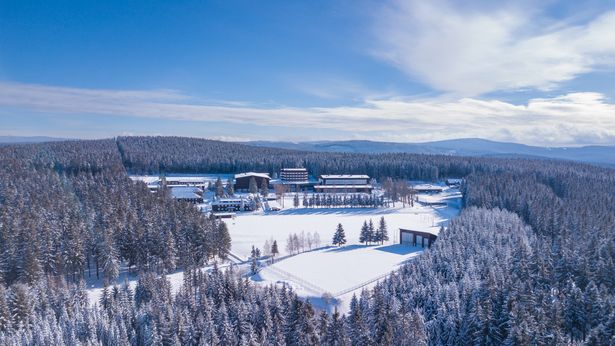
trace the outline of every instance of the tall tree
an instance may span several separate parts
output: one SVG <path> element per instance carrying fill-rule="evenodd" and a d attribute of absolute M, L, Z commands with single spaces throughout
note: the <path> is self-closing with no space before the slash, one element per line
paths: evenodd
<path fill-rule="evenodd" d="M 363 225 L 362 225 L 359 239 L 360 243 L 365 243 L 367 246 L 371 240 L 371 237 L 369 231 L 369 227 L 367 223 L 367 221 L 364 221 Z"/>
<path fill-rule="evenodd" d="M 229 177 L 227 181 L 226 187 L 228 195 L 230 196 L 234 196 L 235 192 L 234 193 L 234 188 L 233 179 Z"/>
<path fill-rule="evenodd" d="M 258 186 L 255 178 L 253 177 L 251 177 L 249 181 L 249 185 L 248 192 L 251 194 L 256 194 L 258 191 Z"/>
<path fill-rule="evenodd" d="M 381 245 L 385 243 L 384 242 L 389 240 L 386 222 L 384 218 L 385 217 L 381 217 L 379 223 L 379 227 L 377 232 L 378 234 L 378 239 L 381 243 Z"/>
<path fill-rule="evenodd" d="M 224 187 L 220 177 L 218 177 L 215 183 L 215 193 L 216 197 L 220 198 L 224 196 Z"/>
<path fill-rule="evenodd" d="M 339 223 L 333 237 L 332 241 L 333 245 L 341 246 L 345 244 L 346 244 L 346 238 L 345 233 L 343 227 L 341 223 Z"/>

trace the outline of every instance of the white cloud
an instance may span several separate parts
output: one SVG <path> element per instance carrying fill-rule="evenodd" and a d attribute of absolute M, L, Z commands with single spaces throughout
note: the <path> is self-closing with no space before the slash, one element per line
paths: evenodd
<path fill-rule="evenodd" d="M 376 55 L 395 65 L 404 72 L 437 90 L 467 96 L 473 96 L 495 91 L 531 88 L 542 89 L 552 89 L 562 82 L 570 80 L 581 74 L 600 68 L 615 66 L 615 11 L 606 12 L 582 25 L 573 25 L 563 21 L 551 21 L 542 13 L 503 3 L 500 7 L 486 6 L 482 9 L 467 6 L 465 2 L 458 2 L 457 6 L 446 1 L 398 0 L 378 13 L 375 22 L 375 32 L 377 39 Z"/>
<path fill-rule="evenodd" d="M 573 93 L 551 98 L 532 98 L 523 106 L 495 100 L 485 100 L 474 98 L 461 98 L 453 100 L 444 100 L 435 98 L 416 100 L 390 98 L 384 99 L 367 99 L 353 106 L 325 107 L 265 107 L 234 105 L 215 105 L 203 104 L 177 91 L 123 91 L 71 88 L 0 82 L 0 107 L 25 111 L 73 114 L 77 117 L 89 117 L 98 115 L 130 116 L 151 119 L 166 119 L 209 122 L 211 121 L 288 128 L 290 133 L 299 130 L 316 139 L 325 139 L 318 129 L 339 132 L 339 137 L 402 141 L 425 141 L 451 138 L 476 137 L 543 145 L 607 144 L 615 145 L 615 104 L 608 102 L 600 93 Z M 230 129 L 219 136 L 237 136 Z M 280 139 L 288 139 L 285 133 L 280 133 Z"/>

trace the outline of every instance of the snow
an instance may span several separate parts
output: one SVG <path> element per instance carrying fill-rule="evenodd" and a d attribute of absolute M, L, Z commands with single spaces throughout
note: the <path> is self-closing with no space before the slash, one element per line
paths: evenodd
<path fill-rule="evenodd" d="M 258 177 L 263 178 L 270 179 L 269 173 L 246 172 L 248 173 L 243 173 L 237 174 L 234 176 L 235 178 L 236 179 L 248 177 Z"/>
<path fill-rule="evenodd" d="M 369 179 L 369 176 L 367 175 L 321 175 L 320 177 L 323 179 Z"/>
<path fill-rule="evenodd" d="M 398 268 L 398 266 L 422 253 L 423 248 L 397 244 L 387 245 L 373 245 L 371 246 L 354 244 L 340 247 L 330 247 L 289 257 L 263 269 L 256 279 L 265 284 L 275 283 L 279 281 L 292 282 L 300 295 L 308 295 L 328 293 L 334 296 L 338 296 L 346 290 L 381 277 Z M 310 284 L 305 287 L 299 282 L 293 282 L 293 277 L 284 274 L 290 274 Z"/>
<path fill-rule="evenodd" d="M 269 206 L 280 207 L 280 211 L 267 212 L 263 210 L 237 213 L 232 219 L 223 219 L 227 223 L 232 242 L 231 255 L 233 262 L 247 261 L 253 245 L 262 250 L 266 241 L 277 240 L 280 253 L 275 263 L 250 278 L 260 285 L 289 285 L 301 296 L 308 298 L 316 307 L 330 310 L 334 304 L 340 312 L 346 312 L 352 295 L 359 294 L 361 290 L 370 288 L 404 263 L 417 257 L 425 249 L 399 244 L 399 227 L 438 234 L 440 227 L 448 224 L 449 220 L 458 214 L 461 204 L 461 195 L 458 189 L 436 183 L 430 185 L 442 188 L 443 192 L 435 194 L 418 194 L 419 201 L 413 207 L 397 202 L 394 207 L 370 208 L 315 208 L 293 207 L 294 193 L 288 193 L 280 202 L 268 201 Z M 386 220 L 390 240 L 381 245 L 365 245 L 358 243 L 362 223 L 371 219 L 377 228 L 381 216 Z M 295 255 L 288 254 L 286 250 L 286 240 L 291 233 L 319 233 L 322 248 Z M 329 246 L 338 223 L 343 225 L 348 245 L 339 248 Z M 88 291 L 91 303 L 99 301 L 102 286 L 99 281 L 89 281 Z M 177 291 L 183 282 L 183 272 L 179 271 L 166 276 L 171 282 L 173 292 Z M 137 277 L 128 275 L 124 270 L 118 282 L 128 281 L 133 289 L 136 284 Z M 205 203 L 198 206 L 207 211 L 214 194 L 205 190 Z M 207 175 L 208 180 L 214 181 L 220 176 L 225 182 L 223 175 Z M 332 298 L 323 298 L 323 293 L 328 293 Z"/>
<path fill-rule="evenodd" d="M 202 197 L 198 194 L 203 194 L 203 190 L 200 189 L 196 187 L 182 186 L 180 187 L 172 187 L 171 190 L 171 194 L 173 198 L 180 199 L 192 199 L 196 198 L 197 199 Z"/>
<path fill-rule="evenodd" d="M 247 214 L 240 214 L 234 219 L 227 222 L 232 241 L 232 252 L 246 259 L 250 254 L 252 245 L 262 248 L 266 240 L 277 240 L 281 255 L 286 255 L 285 244 L 289 234 L 305 232 L 318 232 L 323 245 L 330 243 L 337 224 L 341 223 L 344 227 L 348 244 L 358 244 L 360 231 L 363 222 L 370 219 L 377 225 L 380 217 L 384 217 L 388 227 L 388 231 L 390 240 L 387 245 L 398 243 L 398 229 L 411 227 L 417 230 L 439 229 L 440 225 L 446 224 L 452 215 L 448 211 L 449 207 L 435 208 L 416 204 L 412 207 L 402 207 L 401 203 L 396 203 L 396 207 L 386 208 L 292 208 L 292 197 L 285 199 L 284 204 L 287 208 L 273 213 L 265 213 L 261 211 Z"/>

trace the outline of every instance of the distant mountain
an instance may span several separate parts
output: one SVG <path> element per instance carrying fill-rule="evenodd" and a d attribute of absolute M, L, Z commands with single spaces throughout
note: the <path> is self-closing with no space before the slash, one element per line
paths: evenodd
<path fill-rule="evenodd" d="M 63 138 L 48 137 L 42 136 L 0 136 L 0 145 L 4 144 L 27 143 L 36 143 L 67 140 L 68 139 Z"/>
<path fill-rule="evenodd" d="M 419 143 L 408 143 L 382 142 L 359 140 L 343 141 L 284 142 L 266 141 L 255 141 L 244 143 L 249 145 L 311 151 L 330 152 L 375 153 L 394 152 L 470 156 L 516 157 L 531 158 L 543 158 L 569 160 L 591 163 L 615 167 L 615 146 L 554 147 L 541 147 L 514 143 L 500 142 L 474 138 L 458 139 Z"/>

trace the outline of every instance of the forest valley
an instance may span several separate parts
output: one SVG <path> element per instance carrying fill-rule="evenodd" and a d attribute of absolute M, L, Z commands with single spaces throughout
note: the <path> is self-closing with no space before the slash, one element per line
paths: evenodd
<path fill-rule="evenodd" d="M 0 146 L 0 345 L 102 344 L 107 345 L 357 345 L 581 344 L 615 345 L 615 170 L 562 161 L 399 154 L 316 153 L 259 147 L 200 139 L 173 137 L 119 137 L 114 139 Z M 377 179 L 411 179 L 433 181 L 449 177 L 463 178 L 463 209 L 430 249 L 369 290 L 353 298 L 348 314 L 320 312 L 290 289 L 257 286 L 229 270 L 215 267 L 207 272 L 195 269 L 228 256 L 231 242 L 226 223 L 208 218 L 191 205 L 174 201 L 164 194 L 150 193 L 144 184 L 131 182 L 129 174 L 194 173 L 273 172 L 283 167 L 304 167 L 314 174 L 367 174 Z M 99 303 L 91 306 L 85 292 L 83 277 L 96 275 L 114 283 L 122 262 L 141 275 L 135 288 L 116 284 L 105 288 Z M 184 283 L 175 295 L 163 274 L 180 268 L 184 270 Z"/>

